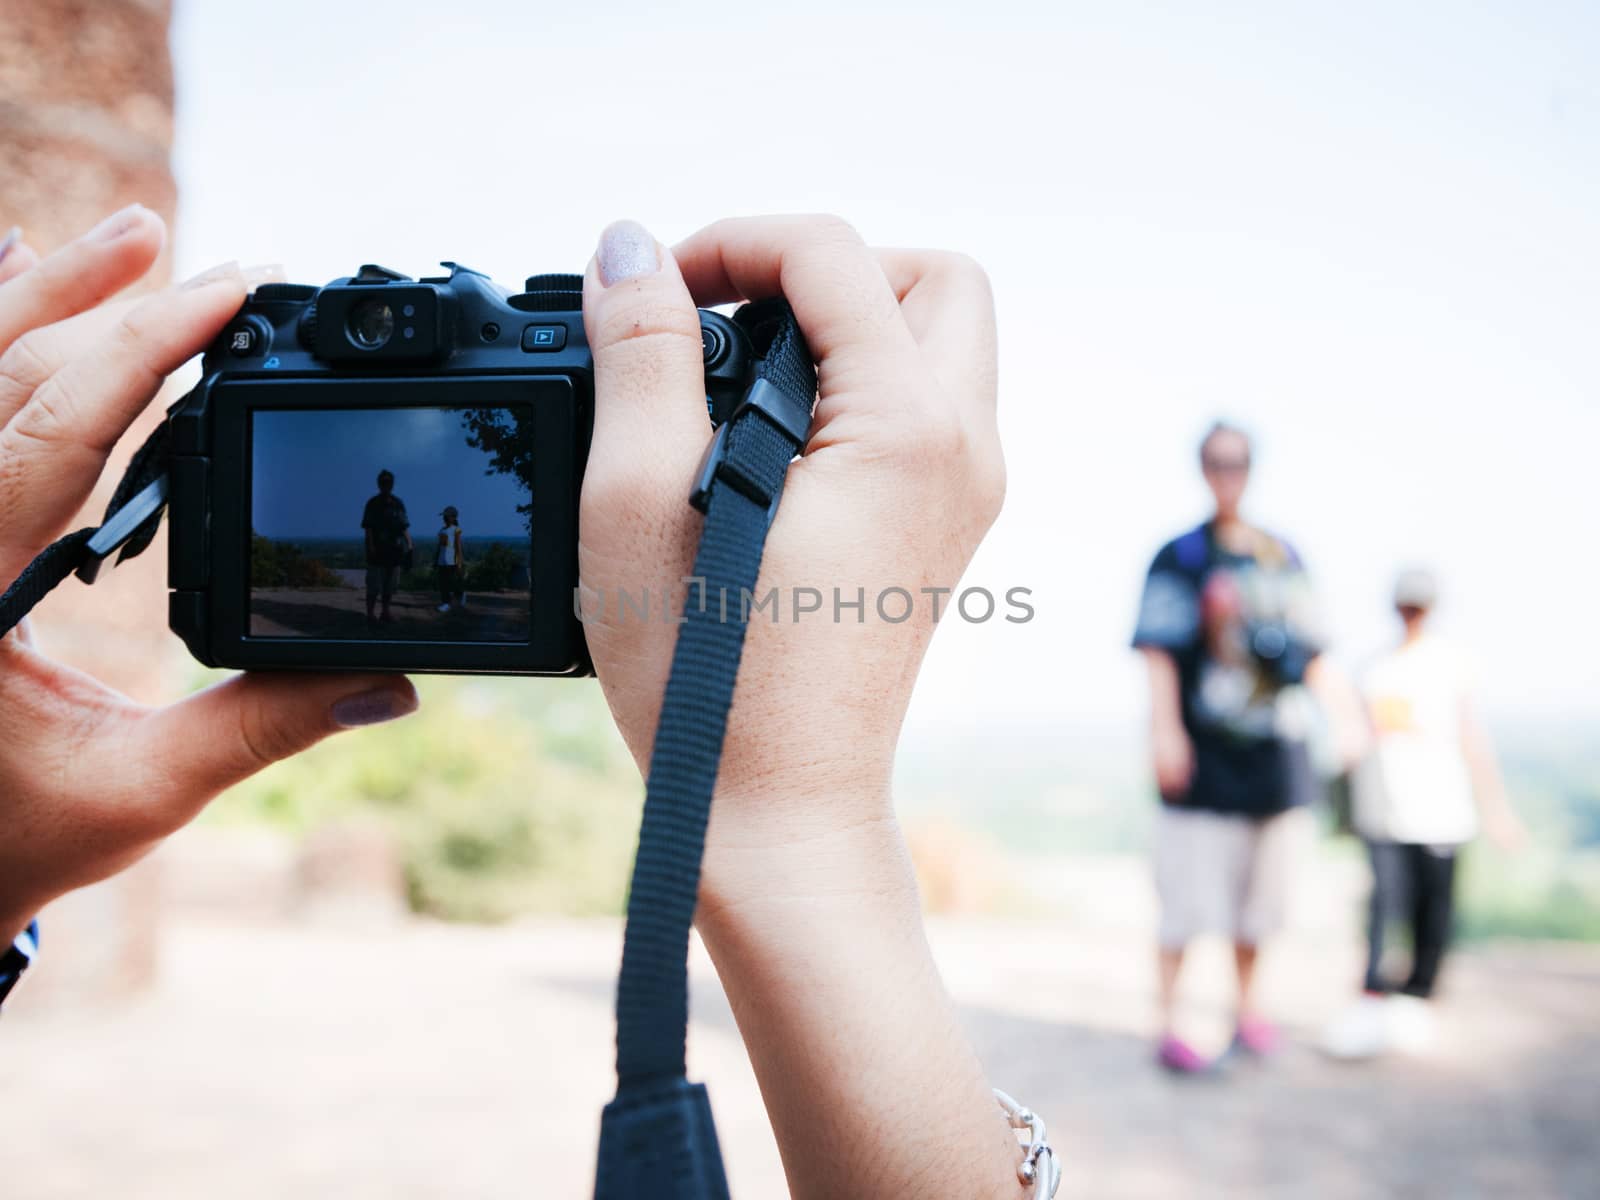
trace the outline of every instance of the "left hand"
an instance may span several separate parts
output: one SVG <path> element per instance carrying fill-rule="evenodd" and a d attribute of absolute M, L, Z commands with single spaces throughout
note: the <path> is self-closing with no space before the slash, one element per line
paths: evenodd
<path fill-rule="evenodd" d="M 416 694 L 407 680 L 391 676 L 246 675 L 233 678 L 164 709 L 141 706 L 82 673 L 54 662 L 32 644 L 26 623 L 0 643 L 0 942 L 8 941 L 40 907 L 58 895 L 118 873 L 192 818 L 222 789 L 340 729 L 403 715 L 416 707 Z M 99 478 L 113 446 L 154 397 L 167 376 L 213 340 L 240 307 L 253 280 L 233 264 L 134 302 L 100 303 L 145 275 L 163 246 L 164 226 L 157 215 L 134 205 L 42 261 L 26 246 L 13 244 L 0 264 L 0 583 L 7 586 L 46 545 L 63 534 Z"/>
<path fill-rule="evenodd" d="M 1484 822 L 1486 835 L 1498 850 L 1508 854 L 1519 854 L 1527 844 L 1528 834 L 1525 826 L 1507 804 L 1489 811 Z"/>

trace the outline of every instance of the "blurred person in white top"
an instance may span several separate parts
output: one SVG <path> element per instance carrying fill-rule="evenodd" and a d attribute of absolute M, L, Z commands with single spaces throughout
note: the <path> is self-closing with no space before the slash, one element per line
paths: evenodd
<path fill-rule="evenodd" d="M 1356 775 L 1352 807 L 1355 827 L 1370 849 L 1374 883 L 1369 916 L 1367 966 L 1362 998 L 1327 1029 L 1323 1047 L 1336 1057 L 1368 1057 L 1389 1050 L 1422 1051 L 1432 1041 L 1431 999 L 1451 931 L 1456 864 L 1460 849 L 1483 829 L 1503 848 L 1514 849 L 1525 839 L 1523 828 L 1509 805 L 1493 748 L 1474 710 L 1474 673 L 1464 652 L 1429 628 L 1439 589 L 1431 572 L 1409 568 L 1397 578 L 1393 600 L 1404 630 L 1399 644 L 1371 663 L 1360 684 L 1373 730 L 1373 751 Z M 1385 937 L 1394 923 L 1409 924 L 1412 949 L 1408 974 L 1398 983 L 1385 970 Z"/>

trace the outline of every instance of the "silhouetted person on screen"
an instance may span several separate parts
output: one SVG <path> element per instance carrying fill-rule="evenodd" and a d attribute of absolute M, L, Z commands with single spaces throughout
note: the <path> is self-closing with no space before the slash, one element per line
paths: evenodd
<path fill-rule="evenodd" d="M 400 569 L 412 551 L 409 520 L 404 502 L 394 494 L 394 476 L 389 470 L 381 470 L 377 478 L 378 493 L 366 501 L 361 525 L 365 533 L 366 575 L 366 615 L 369 629 L 376 628 L 379 623 L 393 623 L 391 604 Z M 381 598 L 381 617 L 375 615 L 375 607 Z"/>
<path fill-rule="evenodd" d="M 456 506 L 444 507 L 440 515 L 444 523 L 437 535 L 436 570 L 440 599 L 437 611 L 442 614 L 464 606 L 464 593 L 462 581 L 462 570 L 464 566 L 463 535 Z"/>

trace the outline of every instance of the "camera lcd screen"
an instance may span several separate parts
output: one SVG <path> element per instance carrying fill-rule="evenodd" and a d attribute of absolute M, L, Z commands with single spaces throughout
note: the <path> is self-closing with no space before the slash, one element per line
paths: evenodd
<path fill-rule="evenodd" d="M 534 415 L 531 405 L 489 407 L 367 407 L 356 409 L 255 409 L 250 416 L 250 532 L 248 636 L 254 638 L 514 644 L 529 641 Z"/>

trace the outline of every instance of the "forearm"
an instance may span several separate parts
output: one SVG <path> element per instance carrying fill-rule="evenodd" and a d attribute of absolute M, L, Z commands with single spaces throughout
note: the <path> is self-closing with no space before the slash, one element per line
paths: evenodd
<path fill-rule="evenodd" d="M 1166 651 L 1148 648 L 1142 651 L 1147 667 L 1151 697 L 1151 731 L 1153 739 L 1158 741 L 1184 734 L 1180 684 L 1176 663 Z"/>
<path fill-rule="evenodd" d="M 1372 734 L 1365 706 L 1352 681 L 1325 653 L 1312 660 L 1306 675 L 1306 684 L 1330 722 L 1341 759 L 1347 768 L 1355 765 L 1371 748 Z"/>
<path fill-rule="evenodd" d="M 1462 741 L 1474 795 L 1481 816 L 1487 822 L 1516 820 L 1506 790 L 1504 780 L 1491 740 L 1474 715 L 1463 720 Z"/>
<path fill-rule="evenodd" d="M 936 970 L 924 933 L 912 868 L 897 824 L 887 815 L 867 823 L 817 835 L 800 845 L 761 847 L 725 842 L 708 852 L 697 925 L 727 991 L 774 1126 L 792 1193 L 797 1199 L 911 1196 L 957 1200 L 1022 1195 L 1016 1172 L 1021 1152 L 1002 1116 Z"/>

